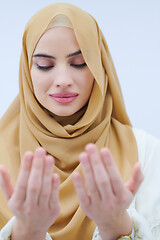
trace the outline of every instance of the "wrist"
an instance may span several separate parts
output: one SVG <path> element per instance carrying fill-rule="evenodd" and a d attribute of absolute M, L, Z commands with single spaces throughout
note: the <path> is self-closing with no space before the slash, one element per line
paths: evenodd
<path fill-rule="evenodd" d="M 103 240 L 116 240 L 120 238 L 122 236 L 127 236 L 131 234 L 132 232 L 132 222 L 126 210 L 122 217 L 117 217 L 115 221 L 112 221 L 112 223 L 105 225 L 99 224 L 101 225 L 97 225 L 98 227 L 99 232 L 102 239 Z"/>
<path fill-rule="evenodd" d="M 29 239 L 36 240 L 45 240 L 46 236 L 46 232 L 36 231 L 34 231 L 29 228 L 21 223 L 20 223 L 16 221 L 15 221 L 13 225 L 11 237 L 11 240 L 31 240 Z"/>

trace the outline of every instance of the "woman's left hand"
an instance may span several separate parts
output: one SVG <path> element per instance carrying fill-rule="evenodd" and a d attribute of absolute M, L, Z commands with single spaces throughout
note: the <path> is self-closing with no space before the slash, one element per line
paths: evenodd
<path fill-rule="evenodd" d="M 103 240 L 113 240 L 117 238 L 122 235 L 127 235 L 131 233 L 132 229 L 132 223 L 130 218 L 126 210 L 132 201 L 134 196 L 143 180 L 143 175 L 140 169 L 140 163 L 135 164 L 130 181 L 124 184 L 122 180 L 119 172 L 114 162 L 113 157 L 110 151 L 106 148 L 101 149 L 99 153 L 95 145 L 90 143 L 86 147 L 84 152 L 80 154 L 80 161 L 82 168 L 82 170 L 86 184 L 85 185 L 79 172 L 75 172 L 73 175 L 73 180 L 76 191 L 80 201 L 80 205 L 83 210 L 87 216 L 95 222 L 99 229 L 100 234 Z"/>

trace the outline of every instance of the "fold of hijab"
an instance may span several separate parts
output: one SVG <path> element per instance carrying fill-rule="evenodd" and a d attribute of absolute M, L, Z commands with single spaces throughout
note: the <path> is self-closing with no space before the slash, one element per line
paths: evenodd
<path fill-rule="evenodd" d="M 56 240 L 87 240 L 91 239 L 95 228 L 95 223 L 86 217 L 79 205 L 78 197 L 76 195 L 71 178 L 74 171 L 81 171 L 78 156 L 83 151 L 86 144 L 90 142 L 95 143 L 99 149 L 103 147 L 108 147 L 112 152 L 116 163 L 124 181 L 128 180 L 131 175 L 131 171 L 133 166 L 138 159 L 137 148 L 136 141 L 134 137 L 129 119 L 126 112 L 121 91 L 120 86 L 108 47 L 104 37 L 95 19 L 89 14 L 79 8 L 67 3 L 56 3 L 41 10 L 31 18 L 27 25 L 24 32 L 19 74 L 19 94 L 15 99 L 0 121 L 0 163 L 5 165 L 8 169 L 15 184 L 23 154 L 28 150 L 33 151 L 39 146 L 43 146 L 47 152 L 55 157 L 56 161 L 55 171 L 59 174 L 61 179 L 60 190 L 60 199 L 61 209 L 59 217 L 49 230 L 51 237 Z M 63 124 L 55 120 L 54 115 L 48 113 L 37 101 L 34 94 L 30 73 L 30 69 L 32 62 L 32 55 L 39 40 L 54 18 L 59 15 L 63 15 L 67 17 L 72 25 L 80 49 L 87 64 L 95 79 L 93 90 L 87 106 L 72 116 L 62 119 Z M 1 192 L 0 193 L 0 227 L 2 228 L 11 217 L 12 215 Z"/>

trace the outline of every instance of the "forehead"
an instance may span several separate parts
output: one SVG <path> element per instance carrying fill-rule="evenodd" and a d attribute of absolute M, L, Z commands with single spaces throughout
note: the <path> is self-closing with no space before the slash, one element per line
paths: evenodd
<path fill-rule="evenodd" d="M 75 36 L 73 29 L 68 27 L 54 27 L 45 31 L 45 32 L 40 39 L 36 47 L 35 52 L 41 50 L 48 48 L 48 49 L 53 48 L 51 49 L 56 49 L 61 47 L 62 48 L 63 46 L 63 50 L 65 48 L 72 48 L 76 49 L 79 48 L 78 43 Z"/>

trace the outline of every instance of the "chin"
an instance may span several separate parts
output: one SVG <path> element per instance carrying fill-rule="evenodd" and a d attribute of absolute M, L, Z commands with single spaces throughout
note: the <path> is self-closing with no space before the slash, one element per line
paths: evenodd
<path fill-rule="evenodd" d="M 59 113 L 58 111 L 57 113 L 55 112 L 52 113 L 60 117 L 68 117 L 74 114 L 76 112 L 72 111 L 74 112 L 65 112 L 67 113 L 61 112 Z"/>

